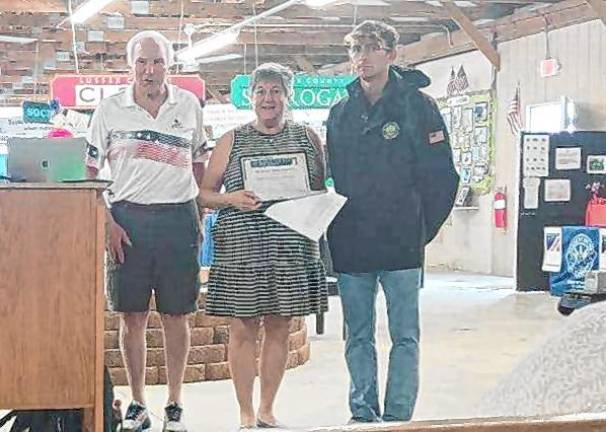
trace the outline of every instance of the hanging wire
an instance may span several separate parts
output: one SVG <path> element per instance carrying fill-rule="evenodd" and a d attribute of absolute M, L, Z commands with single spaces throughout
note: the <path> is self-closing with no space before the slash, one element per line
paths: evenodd
<path fill-rule="evenodd" d="M 544 24 L 545 41 L 546 59 L 552 58 L 551 57 L 550 51 L 549 30 L 549 23 L 546 15 L 543 15 Z"/>
<path fill-rule="evenodd" d="M 180 5 L 180 12 L 178 28 L 178 33 L 177 44 L 180 50 L 181 46 L 181 36 L 183 32 L 184 7 L 184 4 L 183 0 L 181 0 Z M 183 65 L 177 63 L 177 67 L 178 71 L 182 71 Z"/>
<path fill-rule="evenodd" d="M 247 74 L 247 44 L 243 44 L 243 74 Z"/>
<path fill-rule="evenodd" d="M 440 24 L 440 28 L 441 26 L 445 31 L 446 34 L 449 47 L 452 48 L 454 47 L 454 43 L 452 38 L 452 34 L 448 26 L 444 25 L 445 24 Z"/>
<path fill-rule="evenodd" d="M 75 63 L 75 70 L 77 74 L 80 74 L 79 67 L 78 55 L 77 51 L 76 40 L 75 25 L 72 19 L 71 20 L 72 14 L 72 0 L 68 0 L 68 10 L 70 19 L 72 35 L 72 47 Z"/>
<path fill-rule="evenodd" d="M 358 6 L 357 2 L 354 3 L 354 7 L 353 20 L 352 27 L 355 27 L 357 24 L 358 10 Z"/>
<path fill-rule="evenodd" d="M 254 39 L 255 55 L 255 68 L 258 67 L 258 49 L 257 28 L 257 22 L 255 19 L 253 22 Z M 252 3 L 253 16 L 257 17 L 256 16 L 256 12 L 255 1 L 253 0 Z"/>
<path fill-rule="evenodd" d="M 35 50 L 35 62 L 34 79 L 34 83 L 33 94 L 36 95 L 37 93 L 37 88 L 39 73 L 39 41 L 36 41 Z"/>

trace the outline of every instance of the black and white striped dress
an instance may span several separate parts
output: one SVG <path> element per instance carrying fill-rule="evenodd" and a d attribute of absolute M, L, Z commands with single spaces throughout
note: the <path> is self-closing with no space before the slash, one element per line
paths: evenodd
<path fill-rule="evenodd" d="M 254 317 L 266 315 L 298 316 L 327 311 L 327 293 L 325 271 L 321 261 L 317 243 L 274 221 L 263 214 L 269 204 L 256 211 L 242 211 L 229 207 L 220 211 L 213 231 L 215 254 L 209 277 L 206 307 L 206 314 L 217 316 Z M 272 135 L 263 134 L 249 124 L 235 129 L 232 149 L 224 177 L 224 185 L 228 193 L 243 189 L 241 157 L 269 154 L 305 152 L 307 160 L 310 184 L 314 184 L 321 174 L 314 163 L 316 152 L 303 125 L 288 122 L 280 133 Z"/>

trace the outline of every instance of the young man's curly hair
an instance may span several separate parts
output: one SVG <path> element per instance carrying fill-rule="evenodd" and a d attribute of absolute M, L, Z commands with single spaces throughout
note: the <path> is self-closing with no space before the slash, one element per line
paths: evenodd
<path fill-rule="evenodd" d="M 345 36 L 344 41 L 347 46 L 350 46 L 361 39 L 366 38 L 374 39 L 378 42 L 382 43 L 384 48 L 390 50 L 394 50 L 399 40 L 399 34 L 395 28 L 381 21 L 365 20 L 354 28 L 349 34 Z"/>

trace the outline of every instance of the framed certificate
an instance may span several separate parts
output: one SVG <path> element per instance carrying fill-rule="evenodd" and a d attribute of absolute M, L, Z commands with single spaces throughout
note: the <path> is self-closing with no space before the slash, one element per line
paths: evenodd
<path fill-rule="evenodd" d="M 281 154 L 242 157 L 241 162 L 244 188 L 253 192 L 263 201 L 285 200 L 305 196 L 310 193 L 307 159 L 304 152 Z"/>

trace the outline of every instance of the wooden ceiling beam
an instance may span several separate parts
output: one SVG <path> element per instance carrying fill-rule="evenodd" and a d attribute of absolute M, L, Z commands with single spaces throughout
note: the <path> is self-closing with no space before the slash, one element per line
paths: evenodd
<path fill-rule="evenodd" d="M 0 11 L 24 12 L 31 13 L 47 13 L 56 12 L 67 13 L 66 4 L 60 0 L 0 0 Z"/>
<path fill-rule="evenodd" d="M 604 0 L 586 0 L 587 2 L 595 12 L 605 25 L 606 25 L 606 1 Z"/>
<path fill-rule="evenodd" d="M 216 100 L 220 103 L 224 104 L 228 103 L 228 101 L 226 97 L 220 93 L 221 92 L 212 85 L 205 85 L 205 90 L 212 98 Z"/>
<path fill-rule="evenodd" d="M 595 18 L 595 13 L 585 0 L 564 0 L 541 9 L 532 11 L 525 11 L 501 18 L 485 27 L 496 34 L 496 41 L 499 43 L 538 33 L 544 31 L 544 16 L 548 19 L 552 30 L 588 21 Z M 450 39 L 445 35 L 426 36 L 419 41 L 399 47 L 399 53 L 396 62 L 403 65 L 414 65 L 466 52 L 472 51 L 477 48 L 463 31 L 454 31 Z M 321 74 L 338 74 L 348 70 L 349 66 L 346 61 L 321 70 Z"/>
<path fill-rule="evenodd" d="M 551 30 L 585 22 L 596 17 L 594 12 L 584 0 L 566 0 L 537 11 L 526 12 L 502 18 L 493 23 L 490 28 L 496 35 L 496 41 L 499 43 L 538 33 L 544 31 L 544 16 L 549 20 Z M 474 50 L 476 48 L 463 31 L 457 31 L 452 34 L 452 42 L 444 35 L 427 37 L 418 42 L 404 46 L 401 53 L 399 61 L 406 64 L 417 64 Z"/>
<path fill-rule="evenodd" d="M 256 43 L 260 45 L 281 45 L 298 46 L 331 45 L 342 46 L 344 37 L 351 29 L 342 28 L 332 31 L 303 30 L 299 28 L 288 29 L 275 29 L 271 29 L 258 31 L 256 37 L 252 29 L 247 29 L 241 32 L 238 40 L 238 44 L 254 45 Z M 71 32 L 56 30 L 44 30 L 37 36 L 39 40 L 57 43 L 63 47 L 70 47 L 72 42 Z M 138 31 L 132 30 L 109 30 L 104 31 L 104 43 L 125 43 Z M 88 31 L 76 30 L 76 40 L 88 43 Z M 171 40 L 178 41 L 178 30 L 166 30 L 162 33 Z M 211 33 L 200 33 L 194 38 L 195 42 L 209 37 Z M 27 29 L 11 32 L 16 36 L 25 36 L 30 34 Z M 403 34 L 402 39 L 416 38 L 416 34 L 411 35 Z"/>
<path fill-rule="evenodd" d="M 422 1 L 405 1 L 396 3 L 387 7 L 365 6 L 358 6 L 357 14 L 366 18 L 385 19 L 385 17 L 401 14 L 405 16 L 420 16 L 440 18 L 446 18 L 448 13 L 441 8 L 429 5 Z M 254 12 L 251 7 L 245 3 L 211 3 L 185 2 L 184 7 L 184 15 L 202 18 L 227 19 L 241 19 L 251 16 L 256 12 L 258 14 L 268 9 L 267 5 L 262 8 L 257 8 Z M 302 5 L 296 5 L 279 12 L 276 16 L 292 19 L 297 18 L 343 17 L 353 19 L 354 6 L 350 4 L 342 4 L 320 9 L 315 9 Z M 155 1 L 150 3 L 150 14 L 164 16 L 180 16 L 180 6 L 178 2 Z"/>
<path fill-rule="evenodd" d="M 446 1 L 441 1 L 442 5 L 449 13 L 452 18 L 466 34 L 470 37 L 474 44 L 486 57 L 498 71 L 501 67 L 501 63 L 500 56 L 489 40 L 485 37 L 483 33 L 479 31 L 473 23 L 461 9 L 454 3 Z"/>

